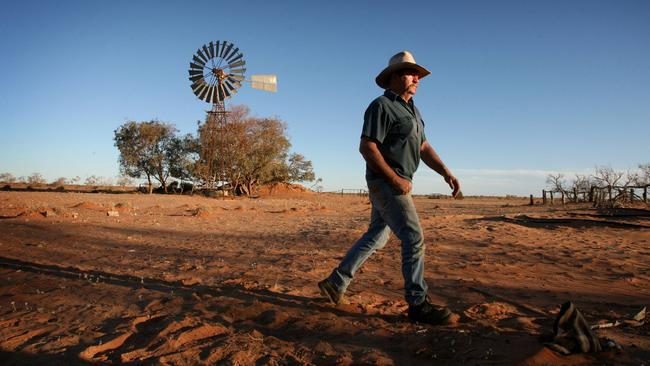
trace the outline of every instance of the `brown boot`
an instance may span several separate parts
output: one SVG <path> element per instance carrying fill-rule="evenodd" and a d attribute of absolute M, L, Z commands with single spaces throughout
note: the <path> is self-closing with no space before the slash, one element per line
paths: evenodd
<path fill-rule="evenodd" d="M 408 316 L 411 321 L 435 325 L 447 325 L 452 323 L 452 313 L 448 308 L 435 306 L 428 302 L 426 298 L 420 305 L 410 305 L 408 311 Z"/>
<path fill-rule="evenodd" d="M 340 292 L 336 290 L 329 280 L 330 279 L 326 279 L 319 282 L 318 286 L 322 295 L 326 297 L 333 303 L 337 305 L 345 304 L 349 304 L 349 300 L 345 297 L 344 292 Z"/>

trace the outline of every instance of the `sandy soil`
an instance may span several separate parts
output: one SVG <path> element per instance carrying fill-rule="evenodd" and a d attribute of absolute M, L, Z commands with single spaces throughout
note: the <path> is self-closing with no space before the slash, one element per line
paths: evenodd
<path fill-rule="evenodd" d="M 573 300 L 591 324 L 629 319 L 650 302 L 650 217 L 646 211 L 630 210 L 602 213 L 585 206 L 527 206 L 524 199 L 466 199 L 461 201 L 415 198 L 427 241 L 426 276 L 434 302 L 447 305 L 461 316 L 457 325 L 438 327 L 409 323 L 402 291 L 399 244 L 393 237 L 385 248 L 370 259 L 350 287 L 351 305 L 335 306 L 323 301 L 315 283 L 326 276 L 365 228 L 371 208 L 366 197 L 312 194 L 228 200 L 183 196 L 38 192 L 0 192 L 0 365 L 160 364 L 165 365 L 223 364 L 228 365 L 341 365 L 518 364 L 647 364 L 650 357 L 650 326 L 630 323 L 597 331 L 599 336 L 616 340 L 623 350 L 561 357 L 541 345 L 563 301 Z"/>

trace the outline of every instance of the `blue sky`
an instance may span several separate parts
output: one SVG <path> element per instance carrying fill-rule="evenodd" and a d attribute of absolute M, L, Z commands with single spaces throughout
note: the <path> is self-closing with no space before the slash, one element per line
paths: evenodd
<path fill-rule="evenodd" d="M 313 161 L 317 176 L 322 177 L 325 190 L 364 187 L 364 161 L 357 151 L 363 113 L 370 101 L 382 92 L 373 82 L 392 54 L 407 49 L 433 73 L 422 80 L 415 101 L 425 118 L 427 138 L 460 180 L 465 194 L 540 194 L 549 172 L 590 172 L 596 164 L 626 170 L 650 160 L 650 1 L 427 1 L 402 3 L 391 1 L 192 1 L 0 1 L 0 171 L 19 176 L 39 172 L 48 178 L 97 175 L 111 178 L 118 175 L 118 153 L 113 144 L 113 131 L 126 121 L 157 119 L 175 124 L 182 133 L 196 133 L 196 120 L 202 120 L 209 105 L 193 96 L 186 70 L 196 48 L 212 40 L 229 40 L 241 48 L 247 62 L 248 74 L 277 73 L 279 93 L 267 93 L 244 86 L 228 104 L 247 104 L 256 116 L 276 116 L 287 122 L 293 150 Z M 414 180 L 414 193 L 449 192 L 440 178 L 422 164 Z"/>

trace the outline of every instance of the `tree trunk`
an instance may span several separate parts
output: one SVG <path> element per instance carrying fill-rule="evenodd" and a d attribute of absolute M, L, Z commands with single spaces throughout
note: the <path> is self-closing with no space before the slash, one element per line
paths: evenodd
<path fill-rule="evenodd" d="M 163 191 L 166 195 L 168 192 L 166 182 L 167 177 L 164 176 L 164 172 L 161 167 L 158 172 L 158 179 L 161 184 L 163 188 Z"/>
<path fill-rule="evenodd" d="M 148 187 L 148 194 L 152 194 L 153 188 L 152 184 L 151 177 L 148 173 L 147 175 Z"/>

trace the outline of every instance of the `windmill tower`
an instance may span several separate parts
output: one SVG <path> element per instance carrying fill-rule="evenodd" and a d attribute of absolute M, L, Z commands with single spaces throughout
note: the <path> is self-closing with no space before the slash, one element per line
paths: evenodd
<path fill-rule="evenodd" d="M 207 112 L 206 122 L 199 133 L 201 148 L 200 158 L 205 170 L 202 174 L 206 183 L 206 188 L 216 188 L 215 184 L 220 183 L 223 190 L 227 181 L 226 163 L 227 149 L 225 138 L 228 127 L 227 118 L 228 113 L 225 107 L 225 100 L 233 96 L 242 85 L 242 82 L 250 82 L 253 88 L 273 92 L 277 92 L 277 79 L 275 75 L 252 75 L 250 80 L 245 79 L 246 65 L 242 52 L 234 44 L 227 41 L 212 41 L 199 48 L 192 58 L 188 72 L 192 90 L 198 98 L 213 105 Z M 221 157 L 219 169 L 214 168 L 214 164 L 217 154 Z"/>

